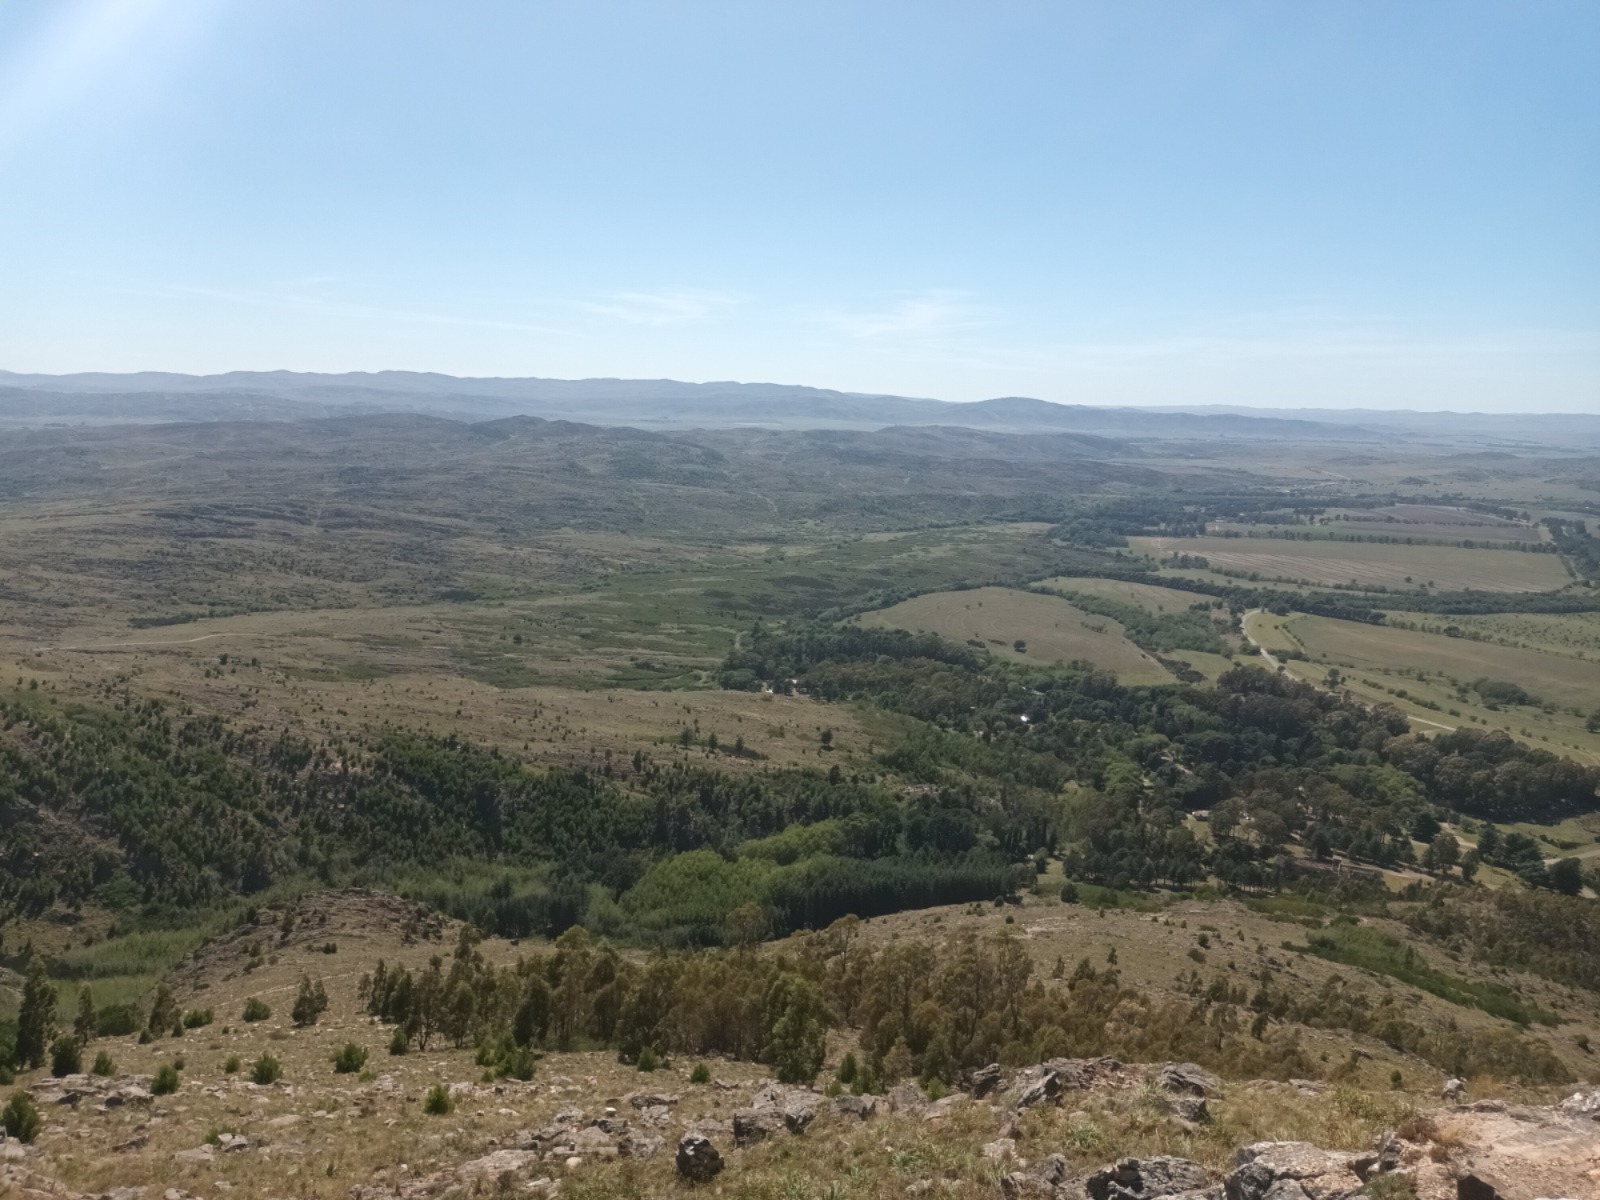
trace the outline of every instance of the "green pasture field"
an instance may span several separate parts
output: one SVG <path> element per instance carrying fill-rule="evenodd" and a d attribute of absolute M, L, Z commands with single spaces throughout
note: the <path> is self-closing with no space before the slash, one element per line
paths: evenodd
<path fill-rule="evenodd" d="M 1323 586 L 1340 585 L 1408 590 L 1431 587 L 1446 591 L 1470 589 L 1499 592 L 1531 592 L 1555 590 L 1572 582 L 1558 556 L 1497 549 L 1464 549 L 1451 546 L 1207 537 L 1140 537 L 1128 539 L 1135 550 L 1159 560 L 1178 553 L 1203 556 L 1219 578 L 1221 571 L 1243 572 L 1264 581 L 1284 581 Z"/>
<path fill-rule="evenodd" d="M 1174 678 L 1150 656 L 1129 641 L 1116 621 L 1085 612 L 1058 598 L 1006 588 L 981 588 L 962 591 L 931 593 L 858 617 L 862 625 L 934 633 L 960 643 L 975 640 L 999 656 L 1017 661 L 1054 663 L 1083 660 L 1116 673 L 1122 682 L 1133 685 L 1172 683 Z M 1021 639 L 1027 646 L 1021 654 L 1012 647 Z"/>

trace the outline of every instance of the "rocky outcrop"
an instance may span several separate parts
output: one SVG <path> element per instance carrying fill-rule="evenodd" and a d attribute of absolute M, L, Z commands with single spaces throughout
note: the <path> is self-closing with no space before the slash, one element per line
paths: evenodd
<path fill-rule="evenodd" d="M 1065 1157 L 1059 1154 L 1053 1154 L 1026 1169 L 1010 1172 L 1001 1178 L 1001 1190 L 1004 1200 L 1055 1200 L 1071 1196 L 1075 1190 L 1081 1196 L 1081 1182 L 1076 1180 Z M 1080 1184 L 1076 1190 L 1072 1186 L 1075 1182 Z"/>
<path fill-rule="evenodd" d="M 878 1099 L 871 1095 L 854 1096 L 850 1095 L 842 1095 L 833 1098 L 832 1105 L 834 1112 L 841 1116 L 851 1117 L 864 1121 L 869 1119 L 877 1113 Z"/>
<path fill-rule="evenodd" d="M 1305 1142 L 1258 1142 L 1240 1149 L 1236 1156 L 1238 1166 L 1223 1181 L 1227 1200 L 1345 1200 L 1356 1195 L 1364 1185 L 1364 1172 L 1358 1172 L 1359 1164 L 1370 1170 L 1376 1156 L 1360 1156 L 1348 1152 L 1324 1150 Z"/>
<path fill-rule="evenodd" d="M 1003 1080 L 1002 1067 L 997 1063 L 993 1063 L 973 1071 L 968 1080 L 968 1090 L 975 1099 L 981 1099 L 1000 1089 Z"/>
<path fill-rule="evenodd" d="M 798 1135 L 808 1128 L 818 1114 L 824 1099 L 820 1094 L 802 1088 L 788 1089 L 776 1084 L 768 1084 L 757 1090 L 750 1106 L 733 1112 L 732 1123 L 735 1145 L 741 1147 L 753 1144 L 772 1134 L 784 1131 Z"/>
<path fill-rule="evenodd" d="M 1211 1097 L 1219 1095 L 1222 1090 L 1222 1081 L 1214 1074 L 1193 1063 L 1168 1063 L 1161 1068 L 1157 1080 L 1163 1089 L 1174 1094 L 1198 1097 Z"/>
<path fill-rule="evenodd" d="M 1154 1200 L 1159 1197 L 1196 1196 L 1212 1186 L 1214 1181 L 1210 1172 L 1200 1164 L 1190 1160 L 1168 1156 L 1157 1156 L 1143 1159 L 1131 1158 L 1121 1160 L 1090 1175 L 1084 1180 L 1084 1191 L 1091 1200 Z"/>
<path fill-rule="evenodd" d="M 676 1171 L 681 1178 L 694 1183 L 705 1183 L 716 1177 L 724 1168 L 724 1162 L 721 1155 L 707 1138 L 691 1133 L 684 1136 L 679 1142 L 675 1159 Z"/>
<path fill-rule="evenodd" d="M 1119 1060 L 1103 1057 L 1088 1059 L 1053 1059 L 1020 1073 L 1012 1091 L 1012 1102 L 1016 1108 L 1029 1108 L 1044 1103 L 1058 1101 L 1063 1093 L 1123 1082 L 1125 1068 Z"/>
<path fill-rule="evenodd" d="M 1447 1200 L 1536 1200 L 1541 1197 L 1569 1197 L 1593 1200 L 1600 1192 L 1600 1124 L 1591 1113 L 1600 1109 L 1595 1092 L 1587 1091 L 1570 1096 L 1561 1105 L 1551 1108 L 1510 1105 L 1489 1100 L 1429 1114 L 1435 1144 L 1448 1150 L 1446 1165 L 1454 1177 L 1455 1195 Z M 1424 1200 L 1444 1200 L 1441 1187 L 1417 1187 Z"/>
<path fill-rule="evenodd" d="M 738 1109 L 734 1112 L 732 1118 L 734 1145 L 742 1148 L 759 1142 L 769 1135 L 783 1131 L 785 1127 L 783 1111 L 776 1107 Z"/>

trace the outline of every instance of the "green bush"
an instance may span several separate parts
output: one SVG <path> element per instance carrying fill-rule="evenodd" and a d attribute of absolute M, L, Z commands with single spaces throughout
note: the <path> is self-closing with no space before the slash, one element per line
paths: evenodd
<path fill-rule="evenodd" d="M 169 1063 L 161 1066 L 156 1072 L 150 1090 L 153 1095 L 165 1095 L 175 1093 L 179 1086 L 179 1074 L 176 1067 Z"/>
<path fill-rule="evenodd" d="M 115 1074 L 115 1064 L 109 1053 L 103 1050 L 96 1055 L 91 1068 L 91 1073 L 97 1076 L 110 1076 Z"/>
<path fill-rule="evenodd" d="M 263 1053 L 253 1065 L 251 1076 L 253 1082 L 259 1085 L 269 1085 L 278 1081 L 281 1076 L 281 1065 L 278 1060 L 269 1053 Z"/>
<path fill-rule="evenodd" d="M 388 1051 L 391 1056 L 403 1056 L 409 1052 L 410 1044 L 410 1039 L 403 1027 L 396 1027 L 389 1044 Z"/>
<path fill-rule="evenodd" d="M 258 1022 L 270 1019 L 272 1010 L 269 1005 L 258 997 L 251 997 L 246 1001 L 243 1011 L 243 1020 L 247 1022 Z"/>
<path fill-rule="evenodd" d="M 210 1025 L 214 1018 L 212 1008 L 189 1010 L 184 1016 L 182 1022 L 184 1028 L 189 1029 L 199 1028 Z"/>
<path fill-rule="evenodd" d="M 711 1073 L 709 1067 L 706 1063 L 702 1062 L 696 1064 L 690 1073 L 689 1080 L 691 1084 L 708 1084 L 711 1080 Z"/>
<path fill-rule="evenodd" d="M 109 1005 L 98 1010 L 96 1014 L 96 1036 L 113 1037 L 129 1036 L 138 1032 L 144 1026 L 144 1017 L 137 1005 L 124 1003 Z"/>
<path fill-rule="evenodd" d="M 424 1102 L 424 1111 L 431 1115 L 448 1115 L 453 1109 L 453 1101 L 446 1087 L 442 1084 L 436 1084 L 427 1093 Z"/>
<path fill-rule="evenodd" d="M 646 1073 L 653 1072 L 658 1069 L 660 1065 L 659 1059 L 652 1047 L 644 1046 L 639 1053 L 636 1062 L 637 1070 Z"/>
<path fill-rule="evenodd" d="M 224 1064 L 224 1073 L 229 1075 L 236 1074 L 241 1068 L 241 1061 L 238 1055 L 233 1055 L 228 1057 Z"/>
<path fill-rule="evenodd" d="M 51 1047 L 51 1072 L 54 1077 L 58 1078 L 82 1072 L 81 1045 L 74 1036 L 64 1035 L 55 1039 Z"/>
<path fill-rule="evenodd" d="M 42 1123 L 37 1107 L 27 1094 L 20 1092 L 13 1094 L 0 1115 L 0 1121 L 7 1135 L 24 1143 L 32 1143 L 37 1136 Z"/>
<path fill-rule="evenodd" d="M 365 1048 L 352 1042 L 346 1044 L 334 1056 L 333 1063 L 336 1073 L 345 1074 L 358 1073 L 365 1065 L 369 1053 Z"/>

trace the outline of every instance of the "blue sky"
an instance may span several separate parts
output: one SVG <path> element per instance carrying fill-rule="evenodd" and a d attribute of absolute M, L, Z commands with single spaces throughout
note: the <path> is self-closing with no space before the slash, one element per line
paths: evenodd
<path fill-rule="evenodd" d="M 961 399 L 1017 393 L 1070 402 L 1600 411 L 1600 5 L 1588 0 L 1213 3 L 917 2 L 346 0 L 0 0 L 0 367 L 21 371 L 423 368 L 461 374 L 768 380 Z"/>

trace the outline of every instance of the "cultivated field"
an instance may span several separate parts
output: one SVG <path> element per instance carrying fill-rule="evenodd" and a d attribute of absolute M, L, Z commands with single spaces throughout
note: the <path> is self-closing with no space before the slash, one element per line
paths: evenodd
<path fill-rule="evenodd" d="M 1145 537 L 1128 539 L 1137 551 L 1161 559 L 1177 554 L 1201 555 L 1210 563 L 1213 575 L 1233 571 L 1259 580 L 1406 590 L 1428 587 L 1448 591 L 1468 589 L 1499 592 L 1532 592 L 1559 589 L 1572 581 L 1558 556 L 1505 550 L 1426 545 L 1206 537 L 1187 538 Z"/>
<path fill-rule="evenodd" d="M 1562 705 L 1593 706 L 1600 693 L 1600 663 L 1405 630 L 1313 616 L 1299 616 L 1289 623 L 1289 629 L 1311 657 L 1367 669 L 1411 665 L 1433 672 L 1445 672 L 1466 683 L 1482 677 L 1517 683 L 1541 698 Z"/>
<path fill-rule="evenodd" d="M 1125 684 L 1172 683 L 1172 676 L 1151 657 L 1127 639 L 1117 621 L 1080 610 L 1060 599 L 1012 589 L 981 588 L 964 591 L 927 594 L 857 618 L 864 625 L 935 633 L 958 642 L 976 640 L 1000 656 L 1018 661 L 1059 662 L 1083 660 L 1116 673 Z M 1026 644 L 1025 652 L 1016 651 L 1013 644 L 1020 640 Z"/>
<path fill-rule="evenodd" d="M 1063 576 L 1040 580 L 1038 586 L 1075 592 L 1138 606 L 1153 614 L 1183 612 L 1199 601 L 1207 601 L 1207 597 L 1175 589 L 1137 582 L 1109 579 Z"/>

